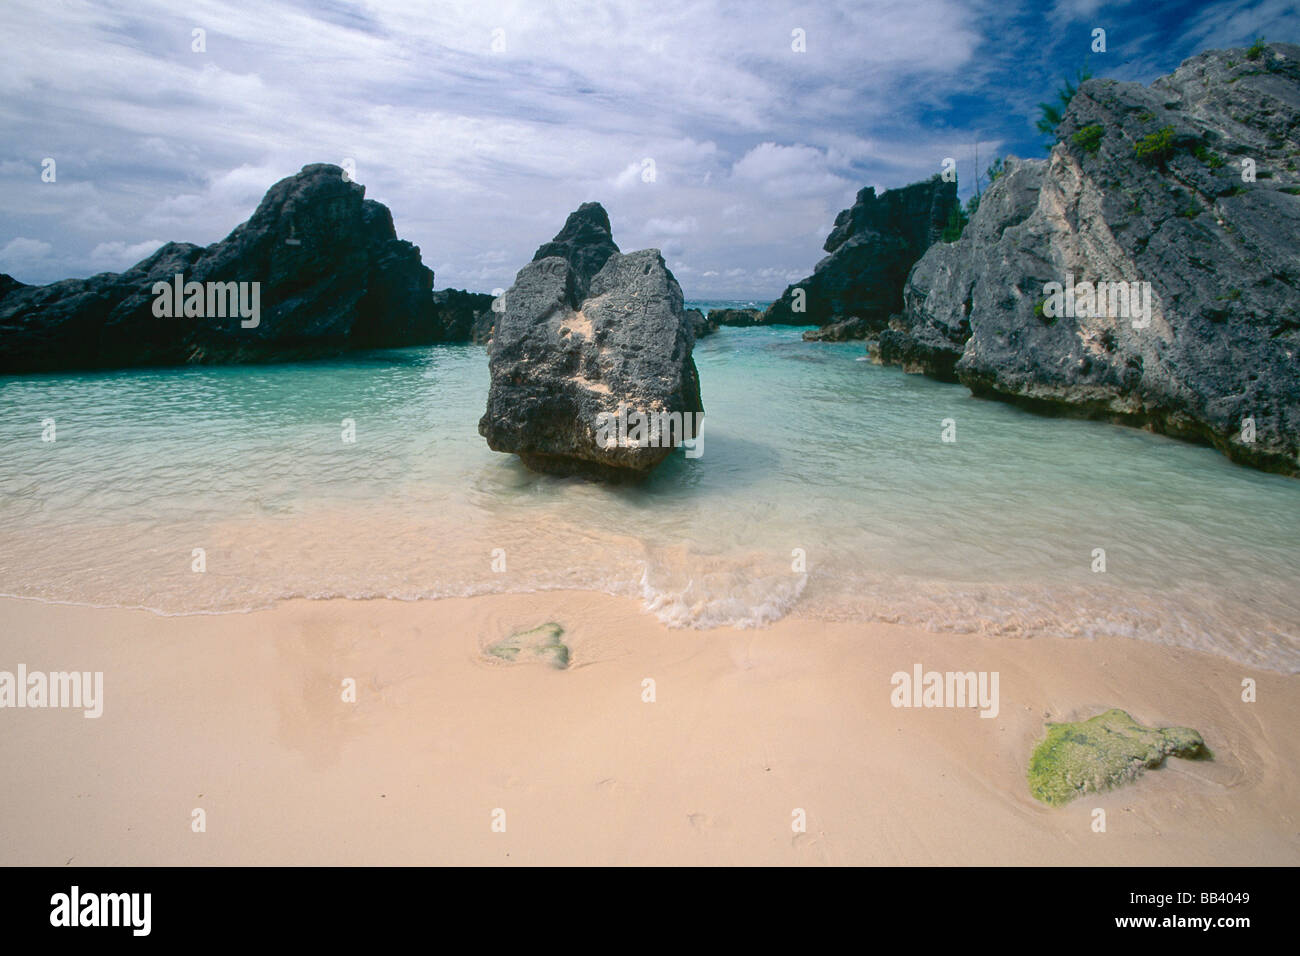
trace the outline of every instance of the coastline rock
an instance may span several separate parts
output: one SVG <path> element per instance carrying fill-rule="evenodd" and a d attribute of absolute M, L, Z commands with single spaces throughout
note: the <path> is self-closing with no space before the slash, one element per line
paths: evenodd
<path fill-rule="evenodd" d="M 940 238 L 953 207 L 958 204 L 956 182 L 944 182 L 938 174 L 930 179 L 876 195 L 874 187 L 865 187 L 857 195 L 854 205 L 839 213 L 823 248 L 829 254 L 817 264 L 812 275 L 789 287 L 763 314 L 763 324 L 827 325 L 855 316 L 864 320 L 873 332 L 885 327 L 890 315 L 902 311 L 904 283 L 913 264 Z M 804 293 L 804 311 L 796 311 L 798 289 Z"/>
<path fill-rule="evenodd" d="M 978 394 L 1008 400 L 1034 410 L 1099 418 L 1210 444 L 1242 464 L 1300 475 L 1300 147 L 1295 130 L 1300 111 L 1300 45 L 1270 43 L 1255 61 L 1243 50 L 1207 51 L 1149 86 L 1094 79 L 1081 84 L 1059 129 L 1061 139 L 1046 161 L 1006 161 L 1006 173 L 992 183 L 959 241 L 932 246 L 908 278 L 902 319 L 880 335 L 874 358 L 965 384 Z M 1045 286 L 1052 282 L 1071 287 L 1081 302 L 1085 283 L 1108 283 L 1106 301 L 1063 315 Z M 1138 288 L 1139 296 L 1109 295 L 1114 282 Z M 1248 161 L 1255 163 L 1257 179 L 1248 182 Z"/>
<path fill-rule="evenodd" d="M 802 334 L 803 341 L 817 341 L 840 342 L 867 339 L 872 331 L 867 321 L 860 317 L 855 316 L 844 320 L 828 324 L 819 328 L 806 331 Z"/>
<path fill-rule="evenodd" d="M 491 306 L 494 298 L 488 294 L 467 292 L 462 290 L 447 289 L 436 291 L 431 295 L 441 342 L 473 342 L 481 344 L 489 340 L 494 322 Z"/>
<path fill-rule="evenodd" d="M 693 438 L 702 412 L 698 375 L 691 353 L 694 342 L 693 327 L 684 314 L 680 287 L 656 249 L 621 254 L 610 236 L 606 211 L 597 203 L 584 203 L 568 220 L 553 242 L 542 245 L 505 294 L 488 354 L 491 386 L 479 430 L 493 450 L 516 454 L 527 467 L 542 472 L 617 481 L 642 479 L 684 438 Z M 622 442 L 607 416 L 621 413 L 631 420 L 648 415 L 676 416 L 677 433 L 654 434 L 626 429 Z"/>
<path fill-rule="evenodd" d="M 408 345 L 441 340 L 438 317 L 431 301 L 433 273 L 422 264 L 418 247 L 397 238 L 388 208 L 364 197 L 364 187 L 347 179 L 339 166 L 315 163 L 271 187 L 249 220 L 209 247 L 170 242 L 126 271 L 29 287 L 4 276 L 0 284 L 0 372 L 11 373 L 65 369 L 303 359 L 335 354 L 353 348 Z M 156 317 L 154 282 L 172 283 L 179 273 L 186 283 L 259 283 L 257 324 L 244 328 L 240 315 Z"/>
<path fill-rule="evenodd" d="M 1112 709 L 1084 721 L 1069 723 L 1048 723 L 1046 738 L 1037 745 L 1030 759 L 1028 773 L 1030 791 L 1035 798 L 1051 806 L 1059 806 L 1086 792 L 1100 792 L 1132 781 L 1146 770 L 1160 767 L 1168 755 L 1189 759 L 1210 759 L 1211 755 L 1200 734 L 1194 730 L 1182 727 L 1150 728 L 1140 725 L 1125 711 Z"/>
<path fill-rule="evenodd" d="M 755 308 L 741 308 L 737 309 L 725 308 L 711 309 L 708 314 L 708 321 L 716 327 L 721 326 L 748 327 L 766 324 L 762 311 Z"/>
<path fill-rule="evenodd" d="M 706 318 L 701 310 L 695 308 L 685 309 L 685 315 L 692 327 L 696 339 L 715 333 L 719 327 L 717 323 Z"/>

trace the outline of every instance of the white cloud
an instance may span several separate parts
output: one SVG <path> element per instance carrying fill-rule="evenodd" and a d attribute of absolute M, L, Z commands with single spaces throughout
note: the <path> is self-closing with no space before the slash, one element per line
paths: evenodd
<path fill-rule="evenodd" d="M 147 240 L 130 245 L 121 241 L 100 243 L 90 252 L 90 261 L 98 269 L 105 271 L 122 271 L 140 261 L 159 249 L 165 242 L 160 240 Z"/>
<path fill-rule="evenodd" d="M 179 18 L 166 0 L 140 0 L 121 6 L 72 1 L 52 9 L 44 0 L 5 0 L 0 18 L 0 198 L 11 231 L 49 245 L 42 269 L 83 275 L 130 257 L 140 234 L 206 245 L 248 217 L 269 185 L 309 163 L 353 160 L 368 196 L 390 205 L 399 235 L 420 245 L 427 263 L 440 262 L 438 286 L 502 288 L 582 200 L 605 202 L 621 248 L 676 239 L 683 264 L 707 283 L 686 294 L 777 294 L 781 288 L 733 289 L 722 280 L 757 281 L 776 262 L 807 273 L 819 257 L 824 225 L 869 181 L 900 185 L 933 172 L 938 160 L 914 122 L 898 119 L 906 97 L 938 101 L 969 84 L 986 14 L 966 0 L 837 0 L 797 9 L 780 0 L 663 0 L 650 7 L 634 0 L 549 5 L 493 0 L 467 4 L 430 4 L 425 0 L 376 0 L 361 7 L 268 0 L 251 5 L 201 0 Z M 39 183 L 39 157 L 58 158 L 59 184 Z M 807 30 L 808 53 L 790 50 L 792 26 Z M 207 52 L 192 52 L 190 29 L 207 30 Z M 505 52 L 491 52 L 492 30 L 504 30 Z M 642 178 L 646 157 L 655 160 L 654 182 Z"/>
<path fill-rule="evenodd" d="M 48 257 L 53 249 L 51 244 L 41 240 L 23 237 L 16 237 L 8 242 L 0 251 L 0 267 L 7 271 L 28 269 Z"/>

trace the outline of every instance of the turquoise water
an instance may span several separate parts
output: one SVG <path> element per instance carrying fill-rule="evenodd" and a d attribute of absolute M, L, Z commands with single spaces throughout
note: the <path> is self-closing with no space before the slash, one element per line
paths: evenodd
<path fill-rule="evenodd" d="M 251 609 L 288 597 L 431 597 L 577 587 L 637 597 L 654 614 L 677 627 L 759 626 L 789 613 L 821 619 L 899 621 L 937 629 L 1021 636 L 1111 634 L 1213 651 L 1255 666 L 1300 671 L 1300 482 L 1236 467 L 1211 450 L 1107 424 L 1037 417 L 941 383 L 866 363 L 861 344 L 809 344 L 787 329 L 724 329 L 696 347 L 707 415 L 700 459 L 674 455 L 642 487 L 618 488 L 530 474 L 512 457 L 491 452 L 476 431 L 489 383 L 482 347 L 445 346 L 377 352 L 325 363 L 0 377 L 0 594 L 179 613 Z M 955 421 L 956 443 L 940 441 L 944 418 Z M 41 441 L 45 419 L 54 419 L 55 442 Z M 1092 571 L 1097 548 L 1105 549 L 1106 572 Z M 355 421 L 355 442 L 343 441 L 344 418 Z M 191 570 L 197 548 L 205 551 L 206 571 Z"/>

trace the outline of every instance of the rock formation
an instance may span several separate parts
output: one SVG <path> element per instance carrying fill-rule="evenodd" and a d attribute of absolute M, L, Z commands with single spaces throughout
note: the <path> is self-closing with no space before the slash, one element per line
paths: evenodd
<path fill-rule="evenodd" d="M 1101 792 L 1132 781 L 1146 770 L 1160 767 L 1169 755 L 1189 759 L 1208 759 L 1212 756 L 1200 734 L 1193 729 L 1181 727 L 1150 728 L 1140 725 L 1124 710 L 1110 709 L 1087 720 L 1069 723 L 1048 723 L 1046 738 L 1039 743 L 1031 755 L 1028 772 L 1030 790 L 1035 799 L 1056 807 L 1085 792 Z"/>
<path fill-rule="evenodd" d="M 789 287 L 764 313 L 761 324 L 824 325 L 858 316 L 873 330 L 884 328 L 890 315 L 902 311 L 904 283 L 912 266 L 939 237 L 957 200 L 956 183 L 937 177 L 876 195 L 873 186 L 861 189 L 852 208 L 841 211 L 823 247 L 828 254 L 816 266 L 812 275 Z M 803 310 L 799 309 L 801 294 Z"/>
<path fill-rule="evenodd" d="M 806 341 L 819 341 L 840 342 L 866 339 L 871 332 L 871 328 L 867 321 L 860 317 L 854 316 L 844 320 L 831 323 L 816 329 L 811 329 L 803 333 L 802 338 Z"/>
<path fill-rule="evenodd" d="M 746 327 L 768 324 L 764 322 L 763 312 L 755 308 L 720 308 L 709 310 L 708 321 L 716 327 L 723 326 Z"/>
<path fill-rule="evenodd" d="M 357 348 L 402 346 L 447 340 L 446 317 L 432 295 L 433 273 L 422 264 L 418 247 L 397 238 L 391 215 L 384 205 L 364 198 L 364 187 L 347 179 L 341 167 L 316 163 L 272 186 L 250 219 L 224 239 L 208 247 L 171 242 L 126 271 L 32 287 L 0 275 L 0 373 L 69 369 L 314 358 Z M 160 308 L 156 283 L 167 299 L 179 299 L 170 310 Z M 185 286 L 197 282 L 203 290 L 192 298 Z M 173 296 L 177 274 L 182 276 L 182 296 Z M 455 315 L 456 336 L 464 323 Z"/>
<path fill-rule="evenodd" d="M 1007 162 L 957 243 L 933 245 L 908 277 L 903 313 L 873 348 L 878 360 L 966 384 L 975 392 L 1042 409 L 1097 417 L 1210 443 L 1238 461 L 1296 475 L 1300 469 L 1300 45 L 1274 44 L 1250 50 L 1209 51 L 1192 58 L 1150 86 L 1099 79 L 1084 82 L 1070 103 L 1049 160 Z"/>
<path fill-rule="evenodd" d="M 490 294 L 468 292 L 461 290 L 447 289 L 434 292 L 432 298 L 437 330 L 440 337 L 437 341 L 454 342 L 470 342 L 485 343 L 489 340 L 494 322 L 492 307 L 493 298 Z"/>
<path fill-rule="evenodd" d="M 710 319 L 707 319 L 701 310 L 695 308 L 685 309 L 685 315 L 692 327 L 696 339 L 712 334 L 718 330 L 718 324 Z"/>
<path fill-rule="evenodd" d="M 570 216 L 554 241 L 543 245 L 506 293 L 489 350 L 491 388 L 479 430 L 493 450 L 517 454 L 525 465 L 537 471 L 610 480 L 641 479 L 683 439 L 694 437 L 702 410 L 698 376 L 691 354 L 695 335 L 683 311 L 681 289 L 656 249 L 621 254 L 611 238 L 607 212 L 598 203 L 585 203 Z M 654 428 L 643 425 L 653 417 Z"/>

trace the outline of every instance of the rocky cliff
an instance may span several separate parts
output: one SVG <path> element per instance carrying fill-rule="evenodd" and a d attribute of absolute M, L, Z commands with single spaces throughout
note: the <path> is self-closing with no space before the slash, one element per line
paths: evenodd
<path fill-rule="evenodd" d="M 272 186 L 250 219 L 224 239 L 208 247 L 172 242 L 126 271 L 32 287 L 0 275 L 0 373 L 61 369 L 298 359 L 335 354 L 348 349 L 410 345 L 470 337 L 466 321 L 433 299 L 433 273 L 422 264 L 418 247 L 397 238 L 391 214 L 384 205 L 364 198 L 364 187 L 345 178 L 341 167 L 316 163 Z M 177 296 L 176 275 L 183 276 Z"/>
<path fill-rule="evenodd" d="M 825 325 L 857 316 L 872 330 L 884 328 L 891 314 L 901 312 L 904 283 L 912 266 L 940 236 L 957 199 L 957 184 L 937 177 L 877 195 L 871 186 L 860 191 L 853 206 L 839 213 L 823 248 L 829 254 L 817 264 L 812 275 L 789 287 L 763 314 L 761 324 Z"/>
<path fill-rule="evenodd" d="M 607 214 L 598 203 L 586 203 L 571 214 L 555 240 L 542 246 L 506 292 L 489 349 L 490 392 L 479 430 L 493 450 L 517 454 L 525 465 L 537 471 L 609 480 L 642 479 L 684 439 L 695 437 L 702 408 L 698 375 L 691 353 L 695 339 L 691 322 L 684 313 L 681 289 L 656 249 L 621 254 L 613 242 Z"/>
<path fill-rule="evenodd" d="M 877 359 L 966 384 L 976 392 L 1037 408 L 1103 418 L 1213 444 L 1235 460 L 1272 470 L 1300 474 L 1300 82 L 1300 46 L 1274 43 L 1261 48 L 1212 51 L 1198 55 L 1150 86 L 1096 79 L 1081 84 L 1058 131 L 1060 140 L 1046 161 L 1007 161 L 1006 172 L 991 185 L 960 241 L 931 247 L 907 281 L 903 316 L 878 337 Z"/>

